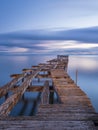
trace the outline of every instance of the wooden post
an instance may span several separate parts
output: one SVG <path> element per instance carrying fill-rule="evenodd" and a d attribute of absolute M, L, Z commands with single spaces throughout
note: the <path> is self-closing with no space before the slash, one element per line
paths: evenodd
<path fill-rule="evenodd" d="M 51 91 L 50 92 L 49 99 L 49 103 L 52 104 L 54 103 L 54 90 L 53 90 Z"/>
<path fill-rule="evenodd" d="M 38 82 L 40 82 L 40 78 L 38 76 Z"/>
<path fill-rule="evenodd" d="M 41 97 L 41 104 L 49 104 L 49 81 L 46 81 L 44 85 L 44 87 Z"/>
<path fill-rule="evenodd" d="M 78 74 L 78 70 L 76 68 L 76 86 L 77 84 Z"/>
<path fill-rule="evenodd" d="M 5 95 L 5 101 L 8 97 L 8 91 Z"/>
<path fill-rule="evenodd" d="M 22 96 L 23 101 L 25 98 L 24 93 Z"/>

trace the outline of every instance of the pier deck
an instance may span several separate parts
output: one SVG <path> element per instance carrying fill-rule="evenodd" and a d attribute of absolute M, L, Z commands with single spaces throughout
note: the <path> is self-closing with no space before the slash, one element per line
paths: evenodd
<path fill-rule="evenodd" d="M 59 56 L 55 59 L 48 61 L 48 64 L 40 64 L 37 69 L 37 70 L 31 73 L 31 69 L 30 68 L 30 73 L 19 87 L 12 90 L 8 89 L 14 92 L 10 97 L 8 97 L 4 103 L 0 105 L 0 129 L 15 130 L 15 129 L 20 130 L 71 130 L 96 130 L 98 129 L 97 124 L 98 126 L 98 115 L 95 111 L 92 105 L 90 100 L 84 92 L 76 84 L 67 73 L 68 60 L 68 56 Z M 21 116 L 13 117 L 9 116 L 9 114 L 11 110 L 18 101 L 19 99 L 23 94 L 26 90 L 33 91 L 40 91 L 42 92 L 41 96 L 41 100 L 38 106 L 38 111 L 35 116 Z M 37 87 L 35 86 L 29 85 L 31 84 L 31 80 L 36 77 L 37 77 L 39 81 L 43 76 L 44 78 L 48 77 L 52 79 L 52 90 L 50 89 L 49 82 L 50 81 L 46 80 L 43 87 L 37 89 Z M 55 92 L 57 93 L 58 97 L 58 103 L 56 104 L 49 104 L 49 98 L 50 92 L 54 93 Z M 40 74 L 38 73 L 42 71 L 48 72 L 46 73 Z M 13 97 L 13 101 L 11 97 L 11 96 Z M 15 96 L 16 93 L 16 98 Z"/>

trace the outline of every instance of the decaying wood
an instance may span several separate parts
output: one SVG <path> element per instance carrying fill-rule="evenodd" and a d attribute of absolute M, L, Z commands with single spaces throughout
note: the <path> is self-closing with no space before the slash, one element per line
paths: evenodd
<path fill-rule="evenodd" d="M 47 80 L 44 85 L 44 87 L 41 97 L 41 104 L 49 104 L 49 82 Z"/>
<path fill-rule="evenodd" d="M 28 87 L 26 91 L 38 92 L 42 92 L 44 87 L 42 86 L 31 86 L 29 87 Z"/>
<path fill-rule="evenodd" d="M 28 87 L 29 84 L 31 79 L 31 75 L 30 78 L 29 76 L 27 80 L 26 78 L 26 81 L 21 85 L 23 86 L 18 87 L 15 93 L 6 100 L 0 107 L 0 116 L 7 116 L 10 112 L 14 106 L 15 104 L 16 106 L 16 104 L 22 96 Z"/>
<path fill-rule="evenodd" d="M 11 80 L 11 81 L 0 88 L 0 97 L 4 96 L 5 94 L 6 96 L 6 92 L 7 94 L 9 90 L 20 80 L 22 79 L 20 78 L 15 78 Z"/>
<path fill-rule="evenodd" d="M 32 78 L 35 78 L 41 70 L 43 68 L 39 68 L 37 71 L 33 72 L 34 73 L 28 76 L 27 77 L 26 79 L 21 86 L 16 88 L 16 91 L 14 91 L 14 94 L 7 99 L 0 107 L 0 116 L 7 116 L 10 112 L 12 109 L 16 104 L 22 96 L 26 90 L 29 86 L 32 81 Z"/>
<path fill-rule="evenodd" d="M 76 84 L 67 73 L 68 61 L 68 56 L 62 55 L 58 55 L 56 59 L 51 60 L 46 63 L 48 64 L 42 63 L 37 66 L 32 66 L 31 70 L 35 70 L 32 74 L 30 73 L 29 74 L 24 81 L 21 86 L 14 88 L 10 90 L 13 91 L 13 95 L 6 100 L 0 107 L 0 129 L 19 129 L 23 130 L 26 129 L 33 130 L 31 129 L 38 130 L 88 130 L 97 130 L 98 126 L 97 127 L 98 121 L 98 115 L 92 105 L 90 100 L 84 92 Z M 11 110 L 14 106 L 19 100 L 20 98 L 26 90 L 29 91 L 42 91 L 41 98 L 41 102 L 39 106 L 37 115 L 32 117 L 25 116 L 17 117 L 5 117 L 3 116 L 8 115 Z M 52 77 L 51 78 L 53 82 L 53 90 L 57 93 L 59 100 L 58 104 L 49 104 L 49 94 L 51 90 L 50 88 L 49 90 L 49 83 L 47 80 L 43 86 L 38 87 L 30 85 L 31 82 L 33 77 L 41 78 L 41 75 L 38 73 L 42 70 L 43 71 L 47 71 L 48 73 L 48 77 Z M 6 86 L 13 86 L 13 84 L 9 83 L 10 84 Z M 27 70 L 23 70 L 29 72 L 30 70 L 31 69 Z M 14 78 L 14 85 L 16 80 Z"/>

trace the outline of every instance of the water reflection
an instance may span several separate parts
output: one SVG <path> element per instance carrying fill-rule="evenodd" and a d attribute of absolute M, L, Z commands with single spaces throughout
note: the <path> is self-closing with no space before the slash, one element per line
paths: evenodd
<path fill-rule="evenodd" d="M 70 56 L 69 59 L 70 60 L 69 65 L 68 65 L 70 69 L 77 69 L 75 68 L 80 69 L 86 71 L 93 71 L 97 69 L 98 67 L 98 58 L 94 57 L 78 56 L 79 57 Z"/>
<path fill-rule="evenodd" d="M 98 57 L 96 56 L 70 56 L 69 61 L 68 68 L 68 72 L 70 76 L 71 76 L 74 81 L 76 80 L 76 70 L 78 70 L 78 86 L 80 86 L 82 90 L 86 93 L 91 100 L 94 107 L 97 112 L 98 112 L 98 105 L 97 101 L 98 95 Z"/>
<path fill-rule="evenodd" d="M 25 92 L 24 94 L 18 103 L 15 105 L 10 114 L 10 116 L 31 116 L 36 115 L 36 114 L 38 110 L 38 105 L 40 104 L 41 98 L 41 92 Z M 52 104 L 58 103 L 58 99 L 56 93 L 52 92 L 51 92 L 49 97 L 50 97 L 49 103 Z"/>
<path fill-rule="evenodd" d="M 35 114 L 36 114 L 37 108 L 38 103 L 40 100 L 41 93 L 37 92 L 25 92 L 21 99 L 20 100 L 15 106 L 12 111 L 11 110 L 10 116 L 23 116 L 21 115 L 26 116 L 31 116 Z"/>

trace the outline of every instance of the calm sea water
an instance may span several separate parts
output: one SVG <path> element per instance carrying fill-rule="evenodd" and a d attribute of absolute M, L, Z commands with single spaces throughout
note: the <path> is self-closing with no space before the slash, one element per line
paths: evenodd
<path fill-rule="evenodd" d="M 77 83 L 80 87 L 88 96 L 91 100 L 94 107 L 97 112 L 98 112 L 98 102 L 97 104 L 98 98 L 98 57 L 96 56 L 87 55 L 83 56 L 69 56 L 68 72 L 70 76 L 71 76 L 74 81 L 76 81 L 76 69 L 78 72 L 78 81 Z M 10 74 L 21 73 L 23 68 L 29 68 L 33 65 L 37 65 L 38 63 L 42 63 L 52 58 L 54 58 L 57 56 L 0 56 L 0 86 L 4 85 L 6 83 L 11 80 L 10 75 Z M 35 100 L 36 98 L 38 99 L 40 95 L 40 93 L 34 93 L 30 95 L 29 95 L 27 91 L 25 94 L 25 102 L 23 106 L 23 100 L 20 101 L 17 105 L 17 106 L 12 112 L 12 115 L 14 115 L 13 113 L 16 113 L 17 116 L 17 107 L 19 108 L 23 107 L 25 111 L 26 114 L 24 115 L 28 115 L 28 110 L 29 112 L 32 107 L 34 108 L 34 103 L 36 104 Z M 20 115 L 21 115 L 25 112 L 21 111 L 20 110 Z M 25 106 L 27 106 L 27 102 L 28 103 L 28 107 L 29 108 L 25 109 Z M 32 103 L 33 101 L 33 105 Z M 28 102 L 29 101 L 29 104 Z"/>

